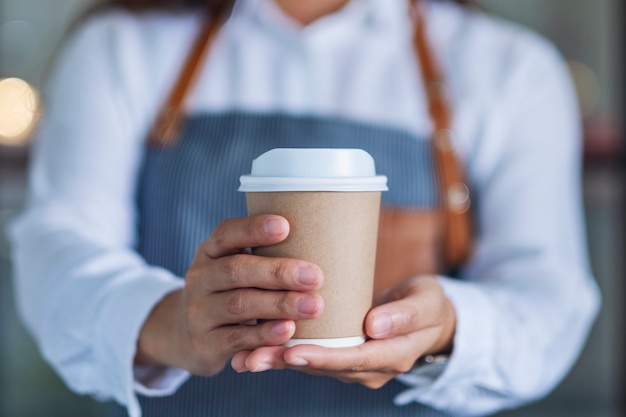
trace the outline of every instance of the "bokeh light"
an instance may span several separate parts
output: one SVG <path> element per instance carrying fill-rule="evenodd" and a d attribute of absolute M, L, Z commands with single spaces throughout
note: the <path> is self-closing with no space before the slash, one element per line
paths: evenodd
<path fill-rule="evenodd" d="M 0 80 L 0 145 L 11 146 L 22 146 L 26 144 L 33 129 L 38 119 L 40 102 L 38 94 L 36 90 L 23 80 L 18 78 L 9 78 Z"/>

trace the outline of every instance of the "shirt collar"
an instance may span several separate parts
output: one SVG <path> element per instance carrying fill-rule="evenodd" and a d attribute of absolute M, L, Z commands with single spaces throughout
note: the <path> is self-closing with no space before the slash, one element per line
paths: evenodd
<path fill-rule="evenodd" d="M 282 12 L 273 0 L 236 0 L 231 19 L 236 20 L 240 19 L 267 24 L 274 28 L 279 28 L 294 32 L 313 32 L 335 26 L 359 24 L 366 24 L 372 28 L 395 26 L 406 19 L 408 11 L 408 0 L 351 0 L 340 10 L 330 15 L 325 16 L 305 27 L 301 27 L 298 23 L 292 20 Z"/>

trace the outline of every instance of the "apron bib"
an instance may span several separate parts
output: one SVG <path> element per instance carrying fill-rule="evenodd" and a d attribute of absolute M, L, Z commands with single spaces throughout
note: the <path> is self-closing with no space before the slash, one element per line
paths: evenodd
<path fill-rule="evenodd" d="M 149 264 L 166 268 L 178 276 L 184 276 L 200 244 L 223 219 L 247 215 L 245 195 L 237 191 L 240 175 L 248 173 L 253 159 L 274 147 L 362 148 L 374 157 L 378 172 L 388 177 L 389 191 L 382 194 L 383 205 L 430 211 L 438 206 L 438 186 L 429 141 L 402 130 L 335 118 L 303 117 L 281 114 L 253 114 L 241 112 L 196 115 L 186 120 L 179 140 L 175 146 L 163 148 L 147 148 L 138 188 L 139 229 L 137 250 Z M 375 417 L 388 416 L 439 417 L 448 415 L 416 402 L 405 406 L 394 406 L 394 397 L 408 387 L 395 380 L 374 391 L 357 384 L 345 384 L 331 378 L 311 376 L 294 371 L 270 371 L 258 374 L 237 374 L 228 365 L 223 372 L 211 378 L 192 377 L 174 395 L 166 397 L 138 397 L 145 417 L 233 417 L 237 416 L 298 417 Z M 107 411 L 107 417 L 127 416 L 125 408 L 112 404 Z"/>

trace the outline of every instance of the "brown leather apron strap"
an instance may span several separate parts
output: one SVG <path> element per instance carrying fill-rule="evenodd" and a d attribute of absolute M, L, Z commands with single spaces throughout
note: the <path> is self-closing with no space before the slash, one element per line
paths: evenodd
<path fill-rule="evenodd" d="M 418 56 L 425 87 L 430 115 L 434 126 L 434 132 L 432 138 L 432 149 L 439 174 L 443 216 L 442 263 L 449 268 L 459 267 L 467 260 L 471 252 L 473 234 L 471 218 L 469 189 L 451 142 L 451 107 L 446 94 L 443 74 L 438 67 L 426 35 L 425 22 L 418 0 L 410 0 L 410 10 L 415 22 L 414 41 L 415 51 Z M 176 143 L 184 117 L 184 102 L 202 67 L 213 41 L 224 21 L 229 8 L 225 7 L 210 16 L 198 35 L 173 89 L 157 116 L 147 141 L 151 146 L 162 147 Z"/>
<path fill-rule="evenodd" d="M 184 102 L 198 76 L 212 44 L 225 19 L 227 8 L 223 7 L 206 17 L 207 22 L 202 25 L 202 29 L 198 35 L 182 68 L 178 78 L 167 99 L 157 116 L 148 136 L 148 145 L 159 147 L 171 145 L 176 142 L 184 119 Z"/>
<path fill-rule="evenodd" d="M 414 45 L 419 61 L 428 103 L 428 107 L 434 129 L 432 140 L 432 147 L 439 175 L 443 217 L 443 263 L 450 268 L 455 268 L 460 266 L 469 258 L 472 247 L 473 234 L 470 207 L 471 202 L 469 188 L 463 174 L 459 161 L 452 144 L 452 122 L 451 107 L 447 95 L 444 76 L 439 68 L 427 37 L 425 21 L 422 10 L 423 5 L 415 0 L 411 0 L 410 5 L 411 14 L 415 22 L 414 37 Z"/>

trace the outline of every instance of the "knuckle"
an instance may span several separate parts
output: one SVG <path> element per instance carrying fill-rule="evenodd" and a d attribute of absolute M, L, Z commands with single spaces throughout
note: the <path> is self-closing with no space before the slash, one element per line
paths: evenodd
<path fill-rule="evenodd" d="M 225 355 L 221 354 L 210 341 L 210 337 L 209 333 L 201 331 L 202 330 L 196 327 L 195 332 L 192 328 L 188 330 L 188 349 L 187 353 L 190 361 L 190 371 L 195 375 L 207 377 L 217 375 L 226 365 Z"/>
<path fill-rule="evenodd" d="M 196 267 L 192 265 L 188 270 L 185 275 L 185 285 L 188 286 L 194 286 L 198 282 L 200 274 L 199 272 L 199 268 Z"/>
<path fill-rule="evenodd" d="M 203 340 L 199 339 L 201 338 L 191 336 L 189 343 L 189 354 L 195 364 L 195 368 L 205 368 L 208 362 L 204 356 L 206 351 L 208 350 Z"/>
<path fill-rule="evenodd" d="M 276 311 L 284 315 L 287 315 L 293 311 L 293 307 L 294 303 L 292 301 L 290 293 L 284 293 L 276 298 L 275 301 L 275 307 Z"/>
<path fill-rule="evenodd" d="M 227 297 L 225 306 L 228 313 L 234 316 L 239 316 L 243 315 L 246 311 L 246 305 L 245 296 L 243 291 L 232 291 Z"/>
<path fill-rule="evenodd" d="M 223 274 L 226 279 L 233 287 L 233 288 L 237 287 L 239 282 L 242 275 L 243 265 L 243 258 L 238 255 L 234 255 L 226 258 L 222 264 L 223 268 Z"/>
<path fill-rule="evenodd" d="M 288 272 L 288 268 L 287 264 L 283 261 L 279 260 L 273 260 L 271 268 L 271 276 L 279 282 L 283 282 L 287 280 L 286 279 Z"/>
<path fill-rule="evenodd" d="M 195 303 L 190 303 L 185 306 L 183 312 L 185 320 L 188 326 L 188 331 L 191 337 L 196 333 L 194 328 L 194 324 L 198 322 L 198 319 L 202 313 L 202 309 Z"/>
<path fill-rule="evenodd" d="M 178 311 L 182 316 L 183 322 L 187 333 L 190 337 L 203 332 L 201 325 L 206 314 L 205 308 L 202 299 L 203 297 L 197 292 L 191 291 L 186 288 L 182 296 Z"/>
<path fill-rule="evenodd" d="M 403 311 L 394 318 L 394 327 L 398 333 L 406 334 L 414 332 L 420 329 L 420 325 L 421 315 L 417 309 L 406 309 Z"/>
<path fill-rule="evenodd" d="M 220 223 L 213 231 L 209 238 L 203 244 L 204 251 L 211 257 L 214 252 L 216 248 L 220 248 L 225 247 L 227 239 L 227 229 L 224 225 L 224 223 Z"/>
<path fill-rule="evenodd" d="M 246 349 L 246 344 L 244 338 L 244 330 L 239 327 L 234 327 L 227 333 L 226 338 L 226 344 L 231 352 L 236 352 Z"/>
<path fill-rule="evenodd" d="M 190 305 L 185 308 L 183 312 L 185 319 L 184 328 L 186 337 L 189 342 L 193 352 L 202 351 L 206 342 L 203 336 L 210 330 L 202 322 L 200 318 L 203 310 L 196 305 Z"/>
<path fill-rule="evenodd" d="M 350 371 L 355 372 L 364 372 L 369 369 L 369 361 L 367 357 L 361 356 L 356 359 L 352 364 L 350 368 Z"/>
<path fill-rule="evenodd" d="M 403 361 L 400 363 L 396 365 L 392 371 L 395 374 L 401 374 L 409 372 L 413 367 L 414 365 L 414 361 Z"/>
<path fill-rule="evenodd" d="M 271 331 L 268 331 L 268 328 L 262 325 L 256 326 L 256 331 L 255 335 L 256 339 L 253 343 L 263 345 L 275 344 Z M 251 346 L 245 346 L 248 347 L 253 347 Z"/>

